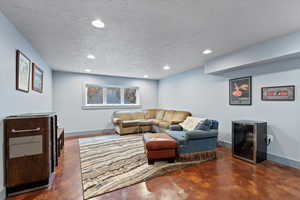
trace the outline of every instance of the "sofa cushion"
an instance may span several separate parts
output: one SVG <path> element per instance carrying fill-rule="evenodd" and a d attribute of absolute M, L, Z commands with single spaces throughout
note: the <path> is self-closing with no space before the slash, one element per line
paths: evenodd
<path fill-rule="evenodd" d="M 191 113 L 190 112 L 182 111 L 175 111 L 174 115 L 173 116 L 172 121 L 175 121 L 182 122 L 189 116 L 191 116 Z"/>
<path fill-rule="evenodd" d="M 219 125 L 219 122 L 216 120 L 208 120 L 210 125 L 209 129 L 218 129 Z"/>
<path fill-rule="evenodd" d="M 156 118 L 156 114 L 158 110 L 159 109 L 149 109 L 144 111 L 145 115 L 145 119 L 155 119 Z"/>
<path fill-rule="evenodd" d="M 117 125 L 116 127 L 115 125 L 115 130 L 118 134 L 122 135 L 134 133 L 141 133 L 150 132 L 152 130 L 152 126 L 139 126 L 141 127 L 137 126 L 128 127 L 124 128 L 126 127 L 121 127 Z"/>
<path fill-rule="evenodd" d="M 155 118 L 161 120 L 164 118 L 165 111 L 163 110 L 158 110 L 156 113 L 156 114 Z"/>
<path fill-rule="evenodd" d="M 168 129 L 167 134 L 173 138 L 180 144 L 185 144 L 186 140 L 186 131 L 172 131 L 169 130 Z"/>
<path fill-rule="evenodd" d="M 160 128 L 163 128 L 168 129 L 171 124 L 169 121 L 160 121 L 158 124 Z"/>
<path fill-rule="evenodd" d="M 131 119 L 134 120 L 141 119 L 145 119 L 145 113 L 143 112 L 132 112 L 131 115 Z"/>
<path fill-rule="evenodd" d="M 158 125 L 160 121 L 161 122 L 163 120 L 155 119 L 150 119 L 148 120 L 152 122 L 152 125 Z"/>
<path fill-rule="evenodd" d="M 176 111 L 171 110 L 167 110 L 164 115 L 163 120 L 165 121 L 169 121 L 170 123 L 173 119 L 173 116 L 175 112 Z"/>
<path fill-rule="evenodd" d="M 187 117 L 187 119 L 182 123 L 179 124 L 184 128 L 182 129 L 184 129 L 189 131 L 194 130 L 200 121 L 205 120 L 206 120 L 205 118 L 191 117 Z"/>
<path fill-rule="evenodd" d="M 194 130 L 201 130 L 206 131 L 210 129 L 210 123 L 208 119 L 203 119 L 205 120 L 201 120 L 197 125 Z"/>
<path fill-rule="evenodd" d="M 122 120 L 132 120 L 132 116 L 131 113 L 117 113 L 113 115 L 114 118 L 118 118 Z"/>
<path fill-rule="evenodd" d="M 178 125 L 170 125 L 169 129 L 172 131 L 183 131 L 183 130 L 182 126 L 181 126 L 177 124 Z"/>
<path fill-rule="evenodd" d="M 126 120 L 122 121 L 122 125 L 124 128 L 128 127 L 139 126 L 143 126 L 150 125 L 153 123 L 149 120 L 145 120 L 142 119 L 138 120 Z"/>
<path fill-rule="evenodd" d="M 201 130 L 193 130 L 195 131 L 190 131 L 186 132 L 186 138 L 189 139 L 193 140 L 194 139 L 198 139 L 211 138 L 218 137 L 218 131 L 216 130 L 203 131 Z"/>

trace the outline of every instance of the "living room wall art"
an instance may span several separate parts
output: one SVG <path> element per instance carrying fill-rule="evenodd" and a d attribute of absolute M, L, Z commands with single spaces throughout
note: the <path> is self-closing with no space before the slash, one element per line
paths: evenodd
<path fill-rule="evenodd" d="M 18 49 L 16 52 L 16 89 L 23 92 L 29 92 L 30 76 L 31 61 L 20 51 Z"/>
<path fill-rule="evenodd" d="M 267 87 L 263 87 L 261 90 L 261 99 L 264 101 L 294 101 L 295 99 L 295 87 L 294 85 L 290 85 L 288 86 L 283 86 Z"/>
<path fill-rule="evenodd" d="M 250 76 L 248 77 L 243 77 L 229 80 L 229 104 L 232 105 L 251 105 L 252 103 L 252 77 Z"/>
<path fill-rule="evenodd" d="M 43 70 L 42 70 L 34 63 L 32 63 L 32 90 L 36 91 L 37 92 L 42 93 L 43 91 Z"/>

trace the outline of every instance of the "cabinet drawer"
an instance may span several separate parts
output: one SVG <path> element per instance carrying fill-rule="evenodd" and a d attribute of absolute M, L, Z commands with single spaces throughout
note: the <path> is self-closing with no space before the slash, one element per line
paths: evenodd
<path fill-rule="evenodd" d="M 38 118 L 34 120 L 33 120 L 29 118 L 27 119 L 15 119 L 7 121 L 6 126 L 6 130 L 9 137 L 19 137 L 36 135 L 40 135 L 48 131 L 49 127 L 48 126 L 48 118 Z"/>

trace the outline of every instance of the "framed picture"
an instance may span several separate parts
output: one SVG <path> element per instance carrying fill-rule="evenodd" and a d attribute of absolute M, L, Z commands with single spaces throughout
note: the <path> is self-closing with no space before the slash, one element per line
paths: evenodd
<path fill-rule="evenodd" d="M 249 77 L 245 77 L 233 79 L 229 80 L 229 104 L 232 105 L 251 105 L 252 103 L 252 78 L 250 75 Z"/>
<path fill-rule="evenodd" d="M 264 101 L 294 101 L 295 99 L 295 87 L 294 85 L 290 85 L 288 86 L 281 86 L 267 87 L 263 87 L 261 90 L 261 99 Z"/>
<path fill-rule="evenodd" d="M 32 63 L 32 90 L 36 91 L 37 92 L 42 93 L 43 91 L 43 70 L 42 70 L 34 63 Z"/>
<path fill-rule="evenodd" d="M 30 74 L 31 62 L 21 51 L 17 50 L 16 53 L 16 89 L 20 91 L 27 92 L 29 92 L 30 82 Z"/>

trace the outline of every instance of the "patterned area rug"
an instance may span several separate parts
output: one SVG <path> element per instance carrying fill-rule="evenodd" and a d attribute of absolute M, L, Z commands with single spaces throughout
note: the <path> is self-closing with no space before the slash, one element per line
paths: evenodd
<path fill-rule="evenodd" d="M 163 162 L 157 162 L 153 165 L 148 165 L 146 157 L 144 153 L 144 148 L 142 136 L 121 136 L 123 137 L 108 139 L 110 138 L 93 140 L 81 140 L 80 143 L 81 170 L 82 174 L 82 183 L 84 192 L 84 199 L 87 199 L 128 186 L 138 183 L 151 178 L 165 174 L 169 172 L 173 171 L 202 162 L 202 161 L 177 162 L 173 163 Z"/>

